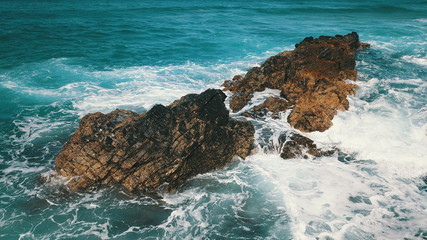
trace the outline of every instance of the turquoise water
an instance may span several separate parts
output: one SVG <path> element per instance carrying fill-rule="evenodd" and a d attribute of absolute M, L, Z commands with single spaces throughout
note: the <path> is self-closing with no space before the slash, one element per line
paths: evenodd
<path fill-rule="evenodd" d="M 420 177 L 427 175 L 427 38 L 427 1 L 421 1 L 194 1 L 34 1 L 2 1 L 0 8 L 0 239 L 316 239 L 427 239 L 427 196 L 425 184 Z M 270 56 L 284 50 L 289 50 L 306 36 L 345 34 L 357 30 L 362 41 L 372 43 L 372 49 L 360 51 L 356 61 L 359 74 L 357 95 L 350 97 L 351 110 L 338 114 L 331 129 L 323 133 L 307 134 L 320 144 L 338 146 L 356 160 L 347 164 L 340 156 L 312 160 L 297 159 L 282 161 L 275 152 L 262 149 L 245 161 L 237 161 L 224 170 L 199 176 L 187 183 L 178 193 L 157 198 L 146 196 L 131 196 L 117 189 L 105 189 L 97 192 L 71 193 L 64 189 L 63 181 L 52 174 L 55 156 L 76 128 L 81 117 L 86 113 L 124 108 L 144 112 L 156 103 L 168 104 L 187 93 L 200 92 L 209 87 L 218 88 L 222 82 L 246 71 Z M 268 118 L 253 122 L 257 127 L 257 142 L 262 143 L 290 128 L 284 118 L 276 120 Z M 252 104 L 278 92 L 268 91 L 254 97 Z M 37 181 L 40 175 L 56 179 L 46 185 Z"/>

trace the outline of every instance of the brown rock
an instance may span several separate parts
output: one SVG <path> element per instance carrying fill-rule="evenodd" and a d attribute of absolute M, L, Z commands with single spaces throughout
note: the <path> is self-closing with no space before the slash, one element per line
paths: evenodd
<path fill-rule="evenodd" d="M 229 113 L 224 104 L 225 94 L 219 90 L 210 89 L 198 95 L 194 94 L 187 95 L 168 106 L 156 105 L 145 114 L 138 114 L 131 111 L 121 110 L 116 110 L 108 114 L 97 113 L 89 114 L 82 118 L 80 126 L 57 157 L 55 170 L 60 174 L 71 179 L 68 185 L 73 190 L 83 190 L 87 188 L 114 185 L 119 185 L 132 192 L 144 191 L 149 192 L 155 191 L 162 186 L 167 191 L 173 191 L 186 180 L 196 175 L 223 167 L 232 160 L 233 156 L 244 158 L 250 153 L 254 139 L 254 126 L 249 122 L 236 120 L 229 117 Z"/>
<path fill-rule="evenodd" d="M 370 44 L 368 43 L 361 42 L 359 48 L 360 49 L 366 49 L 370 48 Z"/>
<path fill-rule="evenodd" d="M 333 83 L 322 79 L 318 79 L 314 87 L 306 91 L 304 95 L 299 98 L 297 103 L 288 117 L 288 122 L 294 127 L 305 132 L 318 131 L 326 131 L 332 124 L 332 120 L 338 110 L 344 111 L 349 109 L 349 103 L 347 99 L 347 95 L 354 94 L 355 85 L 345 83 L 344 81 L 337 81 Z"/>
<path fill-rule="evenodd" d="M 281 112 L 286 111 L 291 105 L 289 102 L 284 99 L 275 97 L 269 97 L 261 104 L 253 107 L 250 111 L 243 113 L 244 116 L 249 117 L 258 117 L 266 115 L 268 111 L 269 112 L 273 113 L 272 116 L 274 118 L 278 118 L 278 113 Z"/>
<path fill-rule="evenodd" d="M 356 50 L 360 48 L 367 48 L 370 44 L 360 43 L 357 33 L 353 32 L 344 36 L 338 34 L 334 37 L 322 36 L 317 39 L 310 37 L 306 38 L 300 43 L 295 45 L 295 50 L 282 52 L 269 58 L 259 67 L 254 67 L 243 77 L 237 76 L 231 81 L 227 81 L 224 90 L 230 90 L 233 94 L 230 104 L 232 110 L 237 111 L 244 107 L 253 96 L 254 91 L 262 91 L 266 88 L 281 89 L 281 95 L 287 99 L 291 105 L 295 105 L 288 119 L 289 123 L 294 127 L 305 132 L 326 130 L 332 125 L 331 121 L 338 110 L 348 110 L 348 105 L 347 95 L 354 93 L 355 85 L 346 83 L 345 80 L 356 80 L 355 59 Z"/>
<path fill-rule="evenodd" d="M 296 158 L 298 157 L 307 159 L 309 156 L 318 157 L 325 156 L 329 156 L 335 153 L 334 149 L 330 150 L 326 150 L 319 149 L 313 141 L 313 140 L 296 133 L 289 133 L 287 134 L 282 134 L 279 138 L 279 142 L 281 145 L 281 151 L 280 156 L 284 159 Z"/>
<path fill-rule="evenodd" d="M 266 99 L 263 104 L 258 105 L 254 107 L 253 108 L 254 111 L 258 111 L 263 109 L 267 109 L 269 112 L 276 113 L 284 111 L 286 111 L 291 105 L 289 102 L 283 99 L 275 97 L 270 97 Z"/>

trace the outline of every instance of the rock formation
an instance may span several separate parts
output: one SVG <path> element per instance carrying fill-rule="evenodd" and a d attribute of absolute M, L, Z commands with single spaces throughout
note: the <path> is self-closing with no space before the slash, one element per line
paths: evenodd
<path fill-rule="evenodd" d="M 233 94 L 229 107 L 235 112 L 240 110 L 251 100 L 254 92 L 262 91 L 268 88 L 281 90 L 281 96 L 287 99 L 293 108 L 288 118 L 288 122 L 295 128 L 305 132 L 318 131 L 324 131 L 332 125 L 332 119 L 338 110 L 346 110 L 350 107 L 346 95 L 353 94 L 356 85 L 347 83 L 346 80 L 356 80 L 355 59 L 356 50 L 360 48 L 368 48 L 369 44 L 359 42 L 358 34 L 354 32 L 343 36 L 338 34 L 334 37 L 322 36 L 316 39 L 312 37 L 305 38 L 301 43 L 295 45 L 295 50 L 282 52 L 269 58 L 259 67 L 252 68 L 244 77 L 236 76 L 230 81 L 224 82 L 225 90 L 230 90 Z"/>
<path fill-rule="evenodd" d="M 119 185 L 132 192 L 155 192 L 160 189 L 172 192 L 186 180 L 198 174 L 221 168 L 231 161 L 234 156 L 244 158 L 249 155 L 253 147 L 255 130 L 251 122 L 232 119 L 224 103 L 226 96 L 221 90 L 210 89 L 200 94 L 189 94 L 167 106 L 156 105 L 146 113 L 140 114 L 125 110 L 116 110 L 108 114 L 98 113 L 89 114 L 82 118 L 80 126 L 56 158 L 56 171 L 61 175 L 70 179 L 68 186 L 73 190 L 81 190 L 103 186 Z M 271 112 L 271 117 L 277 118 L 281 112 L 291 109 L 288 121 L 295 128 L 306 132 L 327 130 L 332 124 L 332 119 L 338 110 L 346 110 L 350 107 L 346 96 L 354 93 L 355 85 L 347 83 L 346 80 L 356 80 L 355 61 L 356 49 L 367 48 L 368 44 L 360 43 L 357 33 L 353 32 L 344 36 L 338 35 L 334 37 L 321 36 L 317 39 L 310 37 L 297 44 L 295 50 L 283 52 L 269 58 L 259 67 L 254 67 L 244 76 L 236 76 L 231 80 L 224 83 L 225 89 L 233 93 L 229 107 L 234 111 L 240 111 L 250 101 L 255 91 L 262 91 L 268 88 L 281 90 L 281 97 L 269 97 L 265 102 L 244 113 L 248 117 L 259 117 Z M 333 154 L 336 150 L 325 151 L 318 148 L 313 141 L 299 134 L 289 132 L 280 136 L 281 157 L 285 159 L 299 157 L 306 158 L 310 156 L 318 157 Z"/>
<path fill-rule="evenodd" d="M 173 191 L 186 180 L 196 175 L 223 167 L 232 160 L 233 156 L 244 158 L 251 152 L 254 139 L 254 126 L 249 122 L 236 120 L 229 117 L 229 113 L 224 104 L 225 94 L 219 90 L 210 89 L 200 94 L 191 94 L 185 96 L 166 107 L 162 105 L 155 105 L 151 110 L 144 114 L 138 114 L 131 111 L 117 110 L 107 114 L 99 113 L 89 114 L 82 118 L 79 128 L 63 148 L 62 152 L 56 157 L 56 171 L 63 176 L 70 178 L 68 185 L 72 190 L 82 190 L 94 187 L 113 185 L 119 185 L 132 192 L 154 192 L 160 187 L 168 191 Z"/>

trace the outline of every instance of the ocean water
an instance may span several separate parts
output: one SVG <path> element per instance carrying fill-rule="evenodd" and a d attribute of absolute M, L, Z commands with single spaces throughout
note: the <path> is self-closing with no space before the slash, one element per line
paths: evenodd
<path fill-rule="evenodd" d="M 318 1 L 133 1 L 123 0 L 95 1 L 0 0 L 0 239 L 354 239 L 427 239 L 427 187 L 422 178 L 427 175 L 427 2 L 422 0 Z M 65 189 L 63 180 L 52 173 L 55 157 L 78 125 L 80 118 L 89 112 L 108 112 L 120 107 L 143 113 L 156 103 L 168 104 L 187 93 L 198 93 L 208 88 L 219 88 L 222 82 L 259 64 L 269 56 L 284 50 L 290 50 L 306 36 L 345 34 L 353 31 L 358 32 L 362 41 L 371 43 L 371 49 L 361 50 L 357 55 L 358 87 L 356 95 L 350 97 L 350 110 L 336 115 L 332 128 L 322 133 L 305 134 L 324 146 L 337 146 L 344 154 L 315 159 L 279 159 L 276 136 L 290 129 L 284 112 L 281 119 L 254 119 L 258 147 L 254 155 L 229 165 L 226 169 L 198 176 L 187 182 L 176 194 L 164 194 L 160 197 L 130 195 L 118 189 L 104 189 L 95 192 L 71 193 Z M 253 98 L 252 105 L 279 92 L 267 89 Z M 40 175 L 54 179 L 46 184 L 38 182 Z"/>

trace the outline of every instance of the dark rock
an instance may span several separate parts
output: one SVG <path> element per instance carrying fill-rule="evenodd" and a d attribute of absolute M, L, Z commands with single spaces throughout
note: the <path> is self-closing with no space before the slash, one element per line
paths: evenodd
<path fill-rule="evenodd" d="M 254 126 L 249 122 L 236 120 L 229 117 L 229 113 L 224 104 L 225 94 L 219 90 L 210 89 L 200 94 L 191 94 L 185 96 L 166 107 L 162 105 L 156 105 L 145 114 L 138 114 L 131 111 L 117 110 L 107 114 L 99 113 L 89 114 L 82 118 L 79 128 L 63 148 L 62 152 L 56 158 L 56 171 L 63 176 L 70 178 L 68 185 L 72 190 L 82 190 L 94 187 L 118 185 L 132 192 L 155 192 L 161 187 L 168 191 L 173 191 L 186 180 L 196 175 L 224 167 L 236 155 L 242 158 L 248 156 L 253 146 L 254 136 Z"/>
<path fill-rule="evenodd" d="M 317 157 L 326 156 L 330 156 L 335 153 L 336 149 L 327 150 L 323 150 L 318 148 L 314 141 L 308 138 L 296 133 L 288 133 L 286 134 L 282 134 L 279 138 L 279 142 L 281 146 L 281 151 L 280 156 L 284 159 L 299 158 L 303 158 L 307 159 L 310 156 Z"/>
<path fill-rule="evenodd" d="M 370 44 L 360 43 L 357 33 L 353 32 L 344 36 L 338 34 L 334 37 L 322 36 L 316 39 L 310 37 L 305 39 L 300 43 L 296 45 L 296 49 L 292 51 L 285 51 L 269 58 L 259 67 L 252 68 L 244 77 L 237 76 L 224 84 L 224 90 L 230 90 L 233 94 L 229 107 L 236 112 L 243 108 L 251 99 L 255 91 L 262 91 L 268 88 L 281 90 L 281 96 L 286 98 L 290 102 L 289 106 L 295 105 L 288 118 L 288 122 L 294 127 L 304 132 L 323 131 L 329 128 L 332 124 L 332 119 L 338 110 L 347 110 L 349 106 L 347 95 L 354 94 L 355 84 L 348 84 L 345 80 L 356 80 L 355 61 L 356 50 L 360 48 L 368 48 Z"/>

